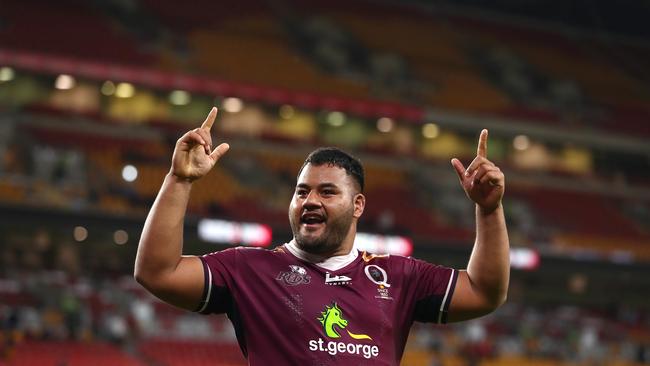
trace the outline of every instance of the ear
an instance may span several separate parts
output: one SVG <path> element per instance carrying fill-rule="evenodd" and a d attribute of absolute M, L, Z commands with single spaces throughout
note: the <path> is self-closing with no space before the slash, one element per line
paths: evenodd
<path fill-rule="evenodd" d="M 366 200 L 365 196 L 361 193 L 359 193 L 355 195 L 354 200 L 354 210 L 353 217 L 359 219 L 363 213 L 365 208 Z"/>

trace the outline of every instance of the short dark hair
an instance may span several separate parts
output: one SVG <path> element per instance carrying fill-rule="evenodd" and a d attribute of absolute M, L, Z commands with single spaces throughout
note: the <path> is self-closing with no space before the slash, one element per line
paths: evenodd
<path fill-rule="evenodd" d="M 320 166 L 325 164 L 338 167 L 344 169 L 347 175 L 352 177 L 357 184 L 360 192 L 364 192 L 364 170 L 360 160 L 346 152 L 336 147 L 323 147 L 315 150 L 310 153 L 305 160 L 298 173 L 298 177 L 306 165 L 311 164 L 316 166 Z"/>

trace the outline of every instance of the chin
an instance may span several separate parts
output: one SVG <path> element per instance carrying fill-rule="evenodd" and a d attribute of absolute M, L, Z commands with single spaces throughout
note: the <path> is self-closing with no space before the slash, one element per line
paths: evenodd
<path fill-rule="evenodd" d="M 309 237 L 301 236 L 296 238 L 296 242 L 299 248 L 309 253 L 314 254 L 321 254 L 329 252 L 331 249 L 327 244 L 321 240 L 320 236 L 314 237 Z"/>

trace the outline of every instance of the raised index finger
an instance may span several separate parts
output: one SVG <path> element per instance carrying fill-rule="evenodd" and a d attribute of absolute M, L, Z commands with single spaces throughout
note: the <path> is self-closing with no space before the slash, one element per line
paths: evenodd
<path fill-rule="evenodd" d="M 481 132 L 479 139 L 477 150 L 477 156 L 486 157 L 487 157 L 487 146 L 488 130 L 484 128 Z"/>
<path fill-rule="evenodd" d="M 203 123 L 202 122 L 201 128 L 210 131 L 211 128 L 215 120 L 217 113 L 217 108 L 213 107 Z"/>

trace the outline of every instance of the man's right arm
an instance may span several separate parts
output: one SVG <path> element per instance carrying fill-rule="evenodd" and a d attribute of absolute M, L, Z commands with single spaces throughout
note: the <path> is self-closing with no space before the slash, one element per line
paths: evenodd
<path fill-rule="evenodd" d="M 168 174 L 146 220 L 139 244 L 135 265 L 135 277 L 137 281 L 153 294 L 162 300 L 176 306 L 190 310 L 195 310 L 201 300 L 204 284 L 204 278 L 202 264 L 198 257 L 188 256 L 182 256 L 182 250 L 184 217 L 191 188 L 191 182 L 182 181 L 172 174 Z"/>
<path fill-rule="evenodd" d="M 204 286 L 204 275 L 203 266 L 199 257 L 182 255 L 183 232 L 185 214 L 190 195 L 192 182 L 208 173 L 219 159 L 230 147 L 223 143 L 212 151 L 211 144 L 210 129 L 218 112 L 214 107 L 201 127 L 188 132 L 179 139 L 175 147 L 171 170 L 165 178 L 159 193 L 147 217 L 141 237 L 136 257 L 134 275 L 137 281 L 153 294 L 164 301 L 176 306 L 190 310 L 196 310 L 202 298 Z"/>

